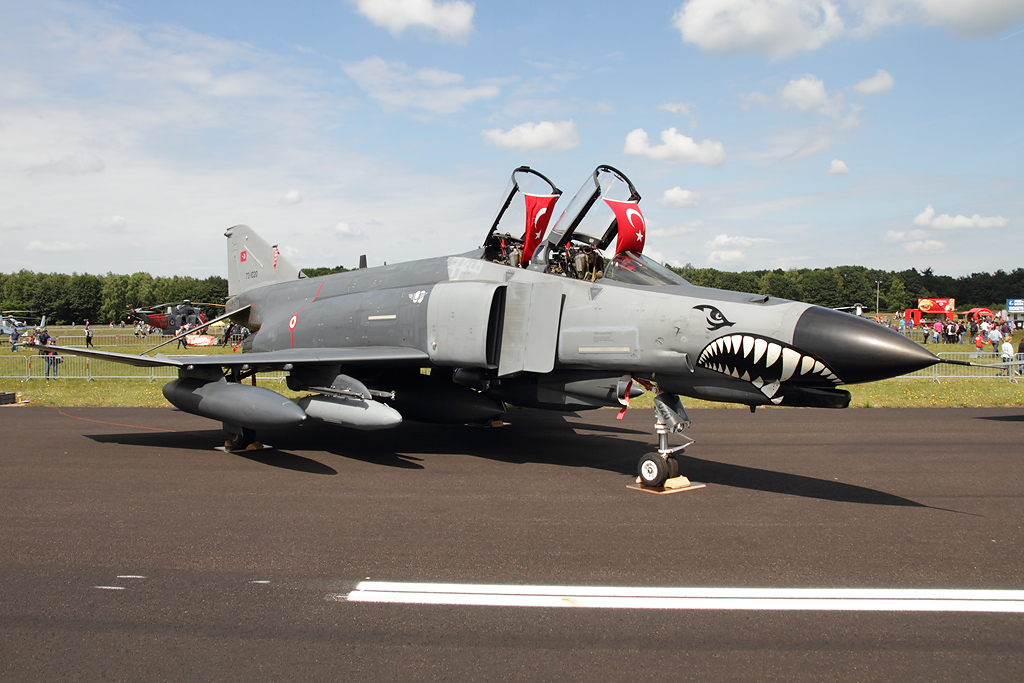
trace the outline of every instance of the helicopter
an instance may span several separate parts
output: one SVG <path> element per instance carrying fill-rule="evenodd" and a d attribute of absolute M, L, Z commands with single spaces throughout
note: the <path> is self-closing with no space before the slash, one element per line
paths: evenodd
<path fill-rule="evenodd" d="M 35 324 L 26 322 L 19 320 L 14 316 L 17 314 L 33 314 L 35 311 L 27 310 L 5 310 L 0 312 L 0 332 L 4 335 L 9 335 L 15 331 L 29 330 L 46 326 L 46 316 L 42 316 L 40 322 Z"/>
<path fill-rule="evenodd" d="M 125 317 L 156 329 L 163 335 L 174 335 L 179 328 L 186 324 L 193 329 L 206 323 L 208 318 L 199 306 L 215 306 L 223 308 L 225 304 L 198 302 L 194 303 L 186 299 L 181 301 L 163 303 L 149 307 L 139 307 L 131 309 L 126 312 Z"/>

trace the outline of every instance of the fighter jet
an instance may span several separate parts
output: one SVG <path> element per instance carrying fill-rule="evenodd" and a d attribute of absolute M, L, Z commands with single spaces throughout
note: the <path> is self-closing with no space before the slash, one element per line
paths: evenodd
<path fill-rule="evenodd" d="M 679 396 L 749 405 L 845 408 L 851 397 L 841 386 L 899 376 L 942 361 L 919 345 L 874 322 L 818 306 L 761 295 L 697 287 L 642 254 L 648 229 L 639 207 L 640 195 L 622 171 L 599 165 L 547 231 L 561 192 L 547 177 L 525 166 L 515 170 L 482 246 L 462 254 L 307 278 L 247 225 L 227 229 L 229 294 L 225 317 L 252 330 L 241 355 L 154 357 L 60 348 L 60 352 L 87 354 L 137 365 L 177 367 L 180 377 L 164 385 L 164 396 L 181 410 L 223 422 L 231 449 L 253 444 L 260 430 L 299 425 L 310 419 L 361 430 L 393 429 L 404 420 L 486 424 L 501 420 L 506 405 L 563 411 L 623 406 L 648 388 L 654 391 L 658 451 L 644 456 L 637 467 L 643 484 L 657 487 L 679 471 L 674 455 L 693 441 L 671 448 L 667 436 L 684 431 L 690 422 Z M 309 394 L 295 402 L 269 389 L 242 382 L 265 371 L 286 371 L 288 388 Z"/>

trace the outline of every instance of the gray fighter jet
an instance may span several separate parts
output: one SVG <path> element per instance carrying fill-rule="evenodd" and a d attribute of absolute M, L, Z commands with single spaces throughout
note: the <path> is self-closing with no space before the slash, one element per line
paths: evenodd
<path fill-rule="evenodd" d="M 549 231 L 545 229 L 561 192 L 543 175 L 526 167 L 516 168 L 482 247 L 463 254 L 308 278 L 246 225 L 227 229 L 229 296 L 225 316 L 253 330 L 239 355 L 149 357 L 60 348 L 60 352 L 87 354 L 137 365 L 177 367 L 180 377 L 164 385 L 164 396 L 179 409 L 223 422 L 232 449 L 253 443 L 258 431 L 318 420 L 342 427 L 369 430 L 396 428 L 403 420 L 487 424 L 501 419 L 506 405 L 565 411 L 624 405 L 648 388 L 654 390 L 659 451 L 643 456 L 638 470 L 643 483 L 657 487 L 679 470 L 667 435 L 681 432 L 690 422 L 679 396 L 757 406 L 847 407 L 851 395 L 840 386 L 899 376 L 942 361 L 922 347 L 885 327 L 846 313 L 774 297 L 697 287 L 641 254 L 647 233 L 635 187 L 619 170 L 602 165 L 592 173 Z M 288 388 L 310 393 L 295 403 L 272 390 L 243 383 L 248 378 L 266 371 L 286 371 Z M 607 260 L 598 256 L 617 241 Z"/>

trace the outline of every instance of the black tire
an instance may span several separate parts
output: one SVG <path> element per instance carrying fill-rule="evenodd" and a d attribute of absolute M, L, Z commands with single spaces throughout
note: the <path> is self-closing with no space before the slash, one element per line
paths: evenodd
<path fill-rule="evenodd" d="M 680 467 L 678 461 L 673 457 L 667 457 L 668 471 L 668 478 L 670 479 L 678 477 L 680 474 Z"/>
<path fill-rule="evenodd" d="M 242 428 L 240 433 L 237 434 L 229 433 L 227 442 L 230 450 L 235 451 L 245 450 L 247 446 L 255 442 L 255 434 L 254 430 L 246 428 Z"/>
<path fill-rule="evenodd" d="M 638 467 L 638 473 L 642 484 L 651 487 L 662 487 L 667 479 L 669 470 L 666 460 L 659 455 L 645 455 L 640 461 Z"/>

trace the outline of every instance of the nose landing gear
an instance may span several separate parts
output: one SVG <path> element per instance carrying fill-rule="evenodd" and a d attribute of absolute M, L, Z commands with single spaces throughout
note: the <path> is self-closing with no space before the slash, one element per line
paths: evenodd
<path fill-rule="evenodd" d="M 674 455 L 694 443 L 694 439 L 682 434 L 683 430 L 690 426 L 691 422 L 677 394 L 658 393 L 654 399 L 656 419 L 655 430 L 659 440 L 659 448 L 657 454 L 648 454 L 641 458 L 638 468 L 638 472 L 641 484 L 648 487 L 663 487 L 667 480 L 679 476 L 679 464 Z M 668 436 L 671 432 L 679 434 L 686 442 L 679 446 L 669 447 Z"/>

